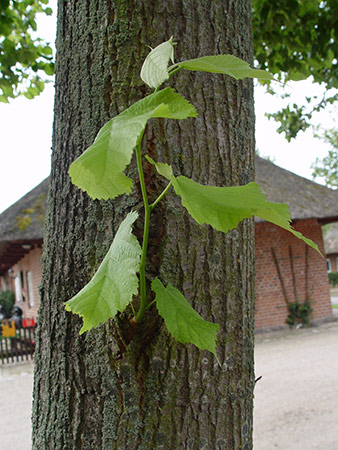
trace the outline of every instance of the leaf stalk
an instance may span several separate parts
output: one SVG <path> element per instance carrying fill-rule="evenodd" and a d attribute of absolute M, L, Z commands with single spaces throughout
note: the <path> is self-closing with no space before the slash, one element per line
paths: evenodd
<path fill-rule="evenodd" d="M 163 191 L 155 201 L 149 206 L 151 212 L 155 207 L 159 203 L 169 190 L 172 185 L 172 182 L 170 181 L 166 188 Z"/>
<path fill-rule="evenodd" d="M 177 72 L 183 68 L 180 66 L 178 66 L 178 67 L 174 65 L 174 66 L 169 67 L 168 72 L 169 77 L 176 73 Z"/>

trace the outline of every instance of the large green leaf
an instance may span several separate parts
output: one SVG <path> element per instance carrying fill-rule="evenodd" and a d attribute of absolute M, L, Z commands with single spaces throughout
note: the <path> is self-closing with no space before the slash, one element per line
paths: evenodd
<path fill-rule="evenodd" d="M 185 177 L 181 176 L 176 178 L 172 176 L 172 183 L 177 194 L 181 196 L 183 205 L 194 219 L 200 224 L 205 223 L 220 231 L 227 232 L 236 227 L 241 220 L 255 216 L 275 224 L 287 230 L 305 242 L 320 253 L 317 245 L 312 241 L 293 229 L 290 224 L 291 220 L 288 206 L 284 204 L 269 202 L 261 190 L 260 186 L 252 182 L 244 186 L 228 187 L 223 187 L 207 186 L 201 185 Z"/>
<path fill-rule="evenodd" d="M 236 227 L 241 220 L 251 217 L 260 206 L 263 209 L 266 203 L 266 199 L 259 186 L 253 182 L 245 186 L 227 187 L 205 186 L 183 176 L 172 179 L 173 185 L 177 194 L 181 196 L 183 206 L 187 209 L 190 214 L 200 225 L 204 223 L 211 225 L 214 228 L 225 233 Z"/>
<path fill-rule="evenodd" d="M 98 325 L 105 322 L 116 315 L 118 311 L 122 312 L 132 300 L 132 297 L 138 293 L 138 279 L 137 274 L 139 267 L 141 252 L 141 248 L 136 238 L 131 232 L 131 227 L 139 215 L 135 212 L 130 212 L 121 224 L 117 232 L 108 252 L 91 281 L 77 294 L 71 299 L 65 303 L 65 309 L 83 317 L 83 325 L 80 331 L 80 334 Z"/>
<path fill-rule="evenodd" d="M 227 232 L 237 226 L 239 222 L 245 218 L 249 218 L 254 215 L 262 219 L 270 222 L 290 232 L 321 254 L 316 244 L 311 240 L 305 237 L 291 226 L 291 218 L 287 204 L 269 202 L 261 190 L 260 186 L 255 183 L 250 183 L 244 186 L 230 187 L 224 187 L 204 186 L 197 183 L 192 180 L 182 176 L 176 178 L 173 174 L 171 166 L 164 163 L 159 163 L 146 156 L 149 162 L 155 166 L 159 174 L 172 181 L 176 193 L 181 196 L 183 206 L 187 209 L 191 216 L 200 224 L 205 223 L 220 231 Z"/>
<path fill-rule="evenodd" d="M 144 62 L 142 67 L 140 76 L 143 81 L 150 87 L 155 89 L 161 85 L 165 81 L 169 78 L 168 69 L 168 64 L 170 60 L 174 63 L 174 52 L 172 39 L 171 37 L 168 41 L 164 42 L 151 51 L 146 58 Z"/>
<path fill-rule="evenodd" d="M 287 230 L 305 242 L 320 253 L 317 245 L 312 241 L 293 229 L 290 224 L 291 220 L 288 206 L 284 204 L 269 202 L 261 190 L 260 186 L 252 182 L 244 186 L 228 187 L 223 187 L 207 186 L 201 185 L 192 180 L 182 176 L 176 178 L 172 175 L 172 183 L 177 194 L 181 196 L 183 206 L 187 209 L 190 214 L 200 225 L 204 223 L 211 225 L 214 228 L 225 233 L 236 227 L 241 220 L 255 216 L 275 224 Z"/>
<path fill-rule="evenodd" d="M 221 73 L 229 75 L 236 79 L 242 79 L 247 77 L 252 78 L 258 78 L 264 80 L 272 80 L 273 78 L 271 74 L 263 70 L 255 69 L 250 68 L 249 64 L 239 58 L 232 55 L 217 55 L 213 56 L 207 56 L 180 62 L 169 68 L 169 70 L 178 67 L 194 71 L 201 71 L 215 73 Z"/>
<path fill-rule="evenodd" d="M 152 283 L 152 289 L 156 295 L 156 302 L 159 313 L 163 318 L 168 329 L 172 336 L 181 343 L 191 343 L 203 350 L 208 350 L 216 356 L 216 345 L 217 333 L 219 330 L 219 325 L 204 320 L 191 306 L 182 294 L 169 283 L 166 288 L 158 278 L 155 278 Z"/>
<path fill-rule="evenodd" d="M 131 160 L 132 154 L 137 142 L 149 119 L 157 117 L 175 119 L 183 119 L 197 115 L 193 106 L 179 94 L 174 92 L 171 88 L 166 88 L 147 97 L 137 102 L 107 123 L 99 132 L 93 144 L 78 158 L 71 164 L 69 172 L 73 183 L 86 192 L 93 198 L 104 199 L 113 198 L 124 193 L 130 193 L 132 186 L 132 180 L 126 176 L 123 172 Z"/>

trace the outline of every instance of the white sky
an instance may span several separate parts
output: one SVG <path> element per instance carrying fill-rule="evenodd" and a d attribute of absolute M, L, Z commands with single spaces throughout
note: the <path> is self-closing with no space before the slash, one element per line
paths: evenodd
<path fill-rule="evenodd" d="M 53 114 L 53 86 L 50 82 L 42 94 L 34 100 L 28 100 L 24 98 L 18 98 L 7 104 L 0 103 L 1 145 L 0 184 L 0 213 L 41 182 L 50 172 L 51 141 Z M 329 146 L 318 139 L 314 139 L 311 130 L 299 133 L 298 137 L 289 144 L 284 137 L 276 132 L 278 126 L 273 120 L 269 121 L 263 114 L 277 111 L 284 103 L 276 97 L 264 93 L 264 88 L 258 86 L 255 90 L 256 120 L 256 146 L 261 156 L 270 156 L 276 164 L 300 175 L 311 179 L 312 171 L 310 167 L 317 157 L 323 158 L 327 153 Z M 312 95 L 316 92 L 320 92 L 320 88 L 308 82 L 291 83 L 289 102 L 295 103 L 304 101 L 305 95 Z M 55 39 L 55 16 L 39 22 L 38 34 L 53 43 Z M 323 112 L 317 115 L 316 121 L 326 127 L 334 126 L 328 112 Z M 51 0 L 50 3 L 55 11 L 56 0 Z"/>

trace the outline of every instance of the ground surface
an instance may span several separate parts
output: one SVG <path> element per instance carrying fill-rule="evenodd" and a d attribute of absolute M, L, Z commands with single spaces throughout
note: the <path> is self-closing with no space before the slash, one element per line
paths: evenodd
<path fill-rule="evenodd" d="M 33 363 L 20 363 L 16 365 L 0 366 L 0 448 L 4 450 L 30 450 L 31 432 L 30 420 L 33 376 Z"/>
<path fill-rule="evenodd" d="M 258 336 L 256 340 L 255 365 L 256 378 L 262 375 L 262 379 L 257 382 L 255 390 L 254 443 L 254 450 L 338 450 L 338 321 L 317 327 L 272 335 Z"/>
<path fill-rule="evenodd" d="M 256 376 L 262 376 L 255 387 L 254 450 L 338 450 L 338 321 L 312 328 L 261 335 L 256 337 Z M 17 366 L 0 366 L 0 448 L 8 450 L 30 450 L 30 417 L 33 365 L 28 363 Z"/>

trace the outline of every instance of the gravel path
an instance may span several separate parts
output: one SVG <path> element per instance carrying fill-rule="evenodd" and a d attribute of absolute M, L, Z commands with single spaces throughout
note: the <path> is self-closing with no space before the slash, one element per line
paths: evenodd
<path fill-rule="evenodd" d="M 33 363 L 20 363 L 16 365 L 0 366 L 0 448 L 4 450 L 30 450 L 31 446 L 31 424 L 30 420 L 33 377 Z"/>
<path fill-rule="evenodd" d="M 338 450 L 338 321 L 308 329 L 282 332 L 257 336 L 255 357 L 256 363 L 256 377 L 262 376 L 255 387 L 254 439 L 254 450 Z M 17 366 L 0 366 L 0 427 L 1 433 L 0 448 L 8 450 L 30 450 L 30 439 L 31 433 L 30 418 L 33 365 L 28 363 Z"/>
<path fill-rule="evenodd" d="M 301 330 L 257 337 L 255 357 L 256 363 L 255 371 L 257 377 L 262 375 L 262 379 L 257 382 L 255 390 L 254 443 L 254 450 L 272 450 L 276 449 L 285 450 L 338 450 L 338 321 L 317 327 Z"/>

